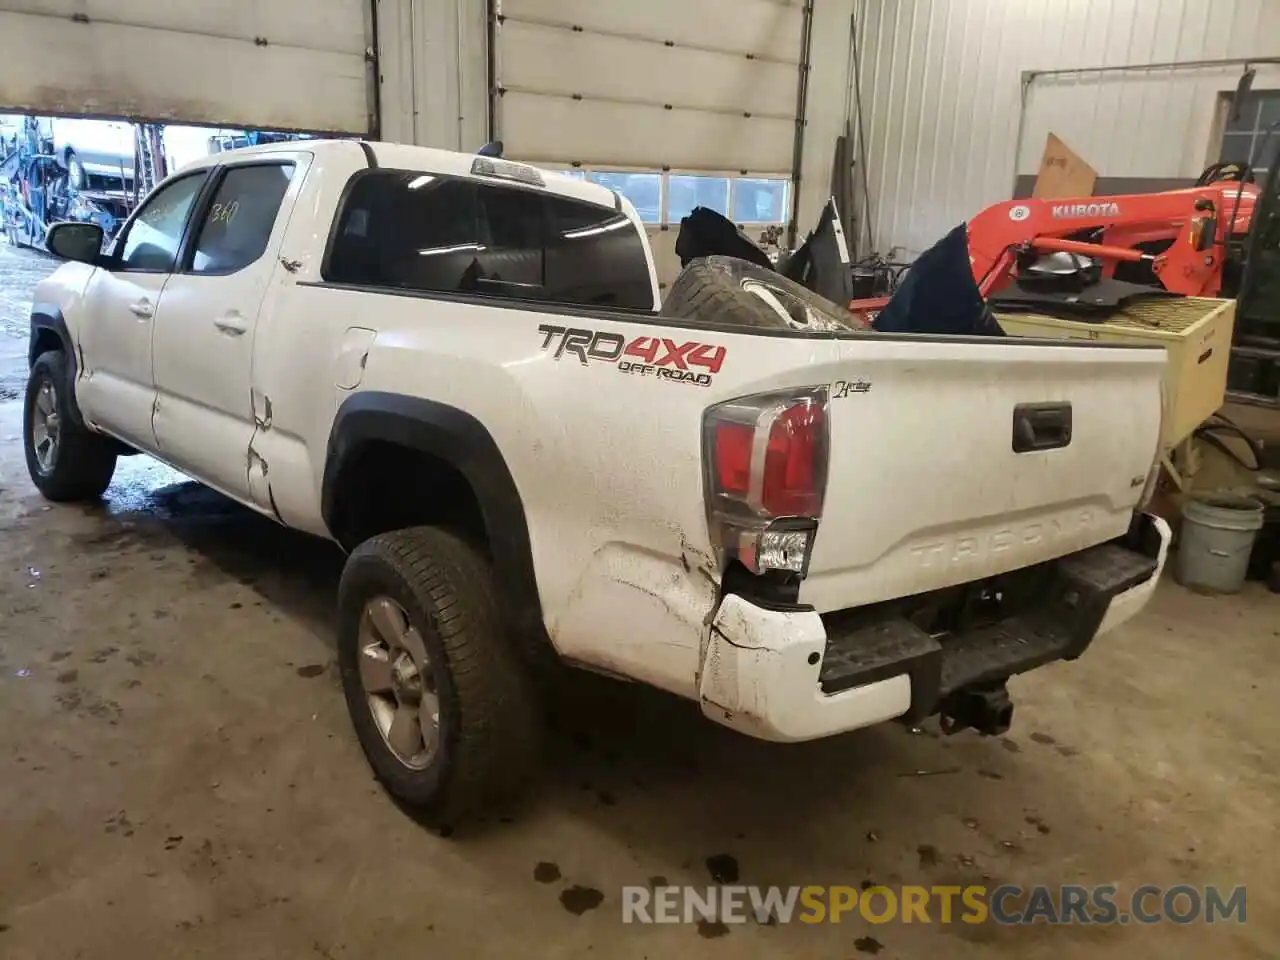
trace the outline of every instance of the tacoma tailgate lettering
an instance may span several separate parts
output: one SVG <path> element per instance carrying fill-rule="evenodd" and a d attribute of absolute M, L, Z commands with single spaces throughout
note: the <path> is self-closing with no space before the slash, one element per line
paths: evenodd
<path fill-rule="evenodd" d="M 938 540 L 911 546 L 909 551 L 922 567 L 931 567 L 941 564 L 970 562 L 985 556 L 1004 552 L 1019 545 L 1030 547 L 1085 533 L 1095 526 L 1097 521 L 1094 511 L 1086 508 L 1067 516 L 1034 521 L 1018 527 L 1006 526 L 990 532 L 947 540 Z"/>

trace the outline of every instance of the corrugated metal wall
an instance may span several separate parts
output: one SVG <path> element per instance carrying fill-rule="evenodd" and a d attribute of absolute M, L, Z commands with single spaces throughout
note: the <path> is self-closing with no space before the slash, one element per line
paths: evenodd
<path fill-rule="evenodd" d="M 859 249 L 885 252 L 898 245 L 911 257 L 984 206 L 1011 196 L 1016 173 L 1035 173 L 1047 133 L 1052 129 L 1105 177 L 1175 178 L 1196 176 L 1214 153 L 1223 93 L 1233 89 L 1241 67 L 1182 68 L 1038 78 L 1028 84 L 1023 113 L 1022 72 L 1242 57 L 1280 56 L 1280 1 L 1265 0 L 859 0 L 858 61 L 871 213 L 862 225 Z M 1260 68 L 1254 89 L 1280 88 L 1280 68 Z"/>

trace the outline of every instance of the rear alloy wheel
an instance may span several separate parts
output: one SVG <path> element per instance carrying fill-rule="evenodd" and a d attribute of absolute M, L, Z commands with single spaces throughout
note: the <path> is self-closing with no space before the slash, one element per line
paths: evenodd
<path fill-rule="evenodd" d="M 417 807 L 433 822 L 447 826 L 520 789 L 536 756 L 541 722 L 532 675 L 504 624 L 489 562 L 475 547 L 451 532 L 427 526 L 380 534 L 354 549 L 345 567 L 339 590 L 338 656 L 344 692 L 355 731 L 374 773 L 392 795 Z"/>
<path fill-rule="evenodd" d="M 112 440 L 89 431 L 74 415 L 69 394 L 70 388 L 65 356 L 60 351 L 50 351 L 38 356 L 29 373 L 24 410 L 24 445 L 28 470 L 34 484 L 46 498 L 55 501 L 91 500 L 100 496 L 109 484 L 116 465 L 117 450 Z"/>
<path fill-rule="evenodd" d="M 440 707 L 434 666 L 426 651 L 425 642 L 399 603 L 384 594 L 368 601 L 361 616 L 359 630 L 359 676 L 372 717 L 387 746 L 400 762 L 412 770 L 425 770 L 437 752 L 440 733 Z"/>

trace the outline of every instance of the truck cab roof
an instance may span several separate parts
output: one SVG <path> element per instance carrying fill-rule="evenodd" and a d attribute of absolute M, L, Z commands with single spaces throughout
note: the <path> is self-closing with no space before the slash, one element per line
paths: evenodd
<path fill-rule="evenodd" d="M 247 157 L 304 151 L 313 154 L 323 163 L 325 156 L 358 148 L 367 151 L 379 167 L 470 179 L 488 179 L 475 173 L 473 168 L 479 155 L 421 146 L 384 142 L 345 140 L 308 140 L 275 143 L 243 148 L 206 157 L 185 166 L 184 170 L 198 169 Z M 604 206 L 611 206 L 635 215 L 625 200 L 608 188 L 584 179 L 579 179 L 522 162 L 493 157 L 496 163 L 509 164 L 536 171 L 540 175 L 546 192 Z"/>

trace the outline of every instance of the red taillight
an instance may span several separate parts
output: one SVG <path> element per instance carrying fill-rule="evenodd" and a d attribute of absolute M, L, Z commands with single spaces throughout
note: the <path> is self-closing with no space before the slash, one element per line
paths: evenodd
<path fill-rule="evenodd" d="M 827 442 L 826 399 L 825 392 L 806 390 L 788 394 L 766 394 L 743 398 L 709 409 L 707 416 L 707 438 L 708 476 L 713 494 L 740 503 L 755 516 L 765 518 L 800 517 L 816 518 L 820 517 L 826 477 Z"/>
<path fill-rule="evenodd" d="M 826 483 L 828 450 L 827 391 L 823 386 L 747 396 L 711 407 L 705 412 L 703 448 L 709 530 L 714 544 L 753 573 L 774 572 L 805 577 L 821 514 Z"/>
<path fill-rule="evenodd" d="M 754 439 L 754 427 L 736 423 L 717 423 L 714 427 L 715 462 L 714 467 L 719 490 L 723 493 L 745 498 L 750 490 L 751 464 Z"/>
<path fill-rule="evenodd" d="M 789 407 L 780 412 L 772 422 L 765 453 L 760 501 L 765 511 L 772 516 L 816 517 L 821 511 L 822 490 L 819 485 L 822 464 L 818 461 L 822 453 L 826 427 L 823 407 L 807 401 Z"/>

